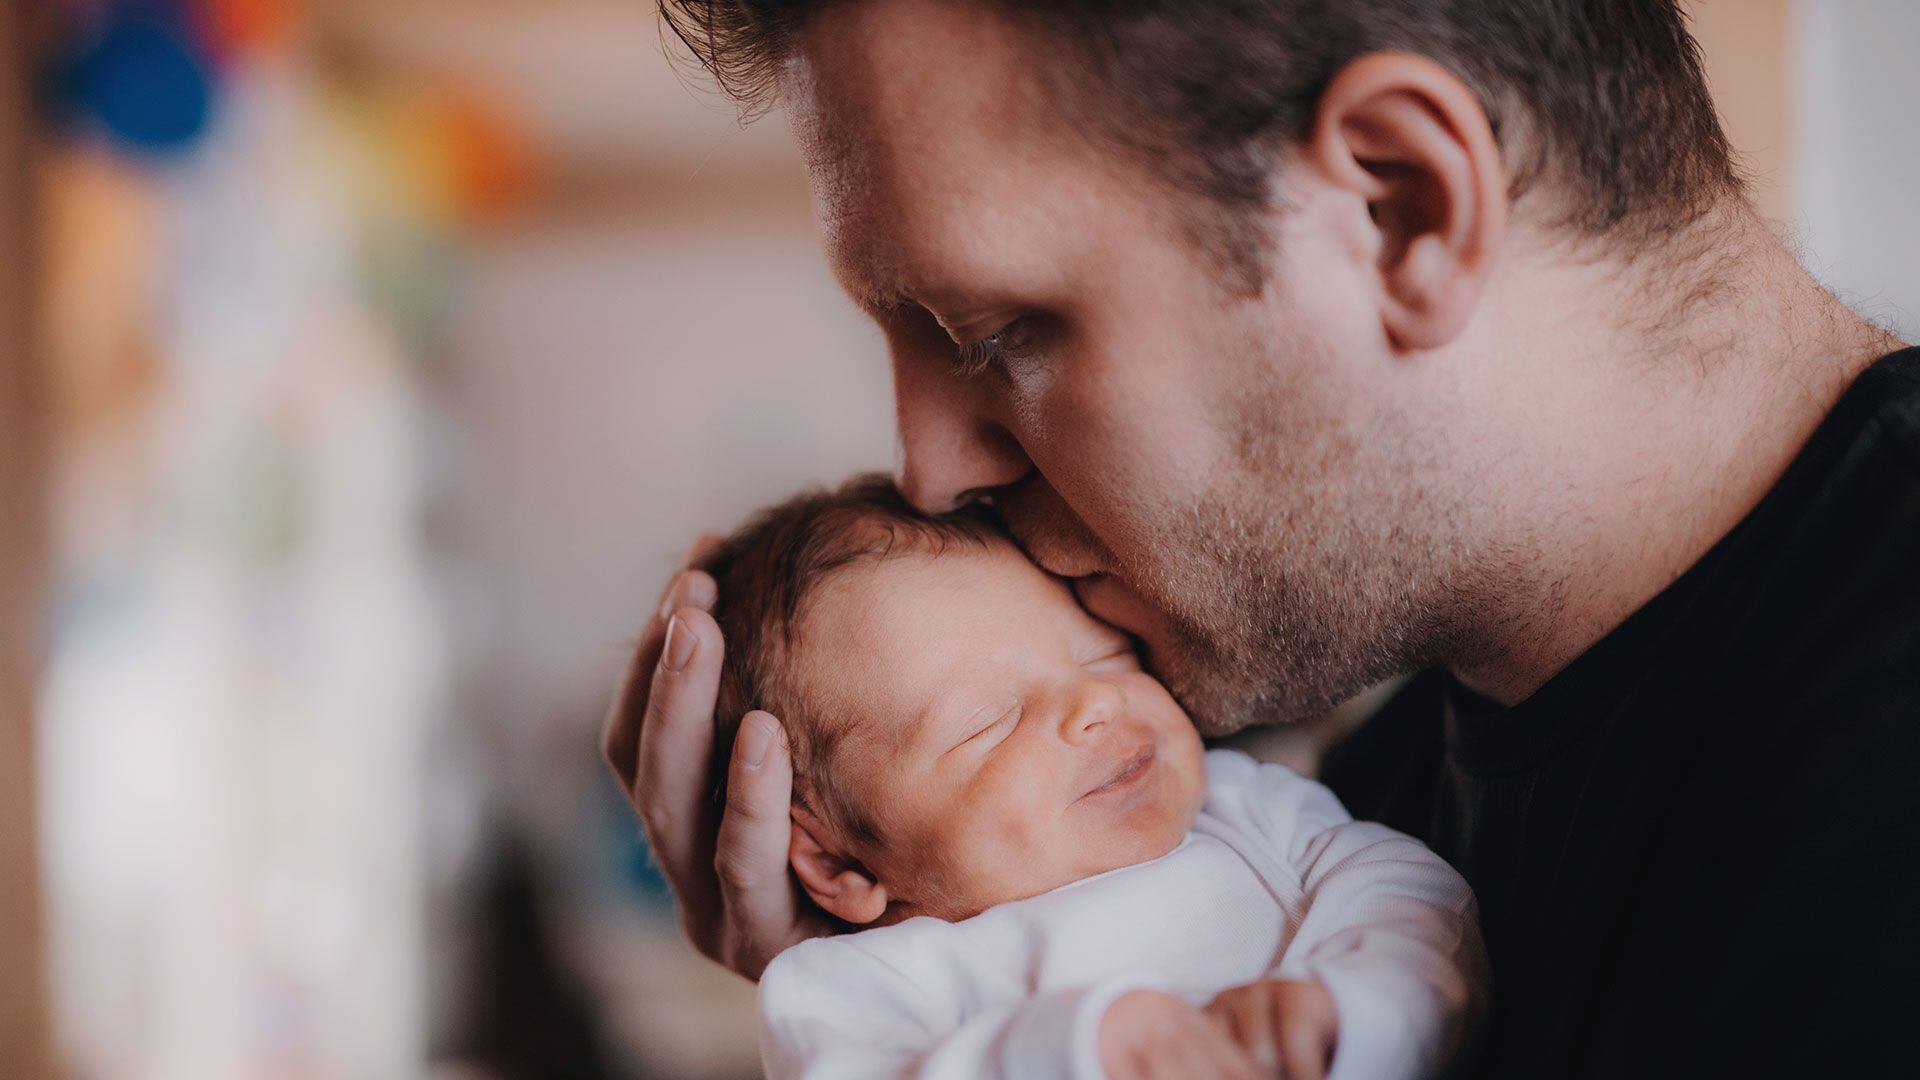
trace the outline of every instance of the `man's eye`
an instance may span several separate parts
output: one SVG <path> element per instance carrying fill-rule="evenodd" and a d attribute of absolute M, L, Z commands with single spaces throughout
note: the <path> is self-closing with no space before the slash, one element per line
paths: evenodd
<path fill-rule="evenodd" d="M 956 378 L 967 379 L 978 377 L 996 364 L 1004 365 L 1009 360 L 1019 359 L 1033 343 L 1034 333 L 1033 320 L 1023 317 L 1014 320 L 986 337 L 958 346 L 953 369 Z"/>

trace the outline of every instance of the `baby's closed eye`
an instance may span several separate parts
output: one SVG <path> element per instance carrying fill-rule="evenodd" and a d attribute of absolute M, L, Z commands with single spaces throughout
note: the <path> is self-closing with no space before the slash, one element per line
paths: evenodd
<path fill-rule="evenodd" d="M 1088 650 L 1088 657 L 1080 661 L 1083 668 L 1091 672 L 1102 673 L 1136 672 L 1142 670 L 1138 655 L 1130 640 L 1121 639 L 1117 641 L 1106 641 Z"/>
<path fill-rule="evenodd" d="M 966 734 L 954 749 L 967 748 L 983 749 L 992 745 L 1009 732 L 1018 721 L 1022 710 L 1021 702 L 1013 697 L 981 708 L 971 715 L 963 730 Z"/>

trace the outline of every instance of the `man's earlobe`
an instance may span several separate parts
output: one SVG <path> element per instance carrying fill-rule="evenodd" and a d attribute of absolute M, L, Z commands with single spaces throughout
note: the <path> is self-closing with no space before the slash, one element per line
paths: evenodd
<path fill-rule="evenodd" d="M 846 922 L 861 925 L 873 923 L 885 913 L 888 905 L 888 892 L 862 864 L 822 843 L 817 834 L 826 833 L 817 820 L 797 809 L 791 827 L 790 862 L 804 889 L 823 910 Z"/>
<path fill-rule="evenodd" d="M 1437 63 L 1409 54 L 1375 53 L 1354 60 L 1336 76 L 1322 96 L 1313 137 L 1305 151 L 1324 177 L 1364 199 L 1373 232 L 1384 328 L 1397 349 L 1433 349 L 1449 343 L 1465 329 L 1491 274 L 1505 228 L 1508 203 L 1506 171 L 1485 110 L 1465 84 Z"/>

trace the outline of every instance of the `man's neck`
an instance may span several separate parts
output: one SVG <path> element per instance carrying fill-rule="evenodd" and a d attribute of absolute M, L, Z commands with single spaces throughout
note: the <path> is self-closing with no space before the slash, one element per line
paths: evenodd
<path fill-rule="evenodd" d="M 1515 388 L 1485 467 L 1516 497 L 1505 511 L 1506 556 L 1524 567 L 1503 611 L 1483 612 L 1480 637 L 1464 637 L 1452 669 L 1466 684 L 1504 702 L 1522 700 L 1678 578 L 1739 522 L 1771 489 L 1853 378 L 1900 343 L 1841 304 L 1815 282 L 1751 212 L 1743 206 L 1720 215 L 1691 259 L 1568 263 L 1516 267 L 1505 302 L 1509 313 L 1556 312 L 1551 324 L 1514 318 L 1502 329 L 1515 339 L 1536 338 L 1540 349 L 1507 348 Z"/>

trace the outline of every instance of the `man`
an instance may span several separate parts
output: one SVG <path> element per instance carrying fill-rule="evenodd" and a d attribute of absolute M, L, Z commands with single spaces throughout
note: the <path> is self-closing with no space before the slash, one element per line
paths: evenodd
<path fill-rule="evenodd" d="M 890 343 L 907 493 L 928 509 L 989 500 L 1041 565 L 1071 580 L 1088 609 L 1139 637 L 1150 663 L 1210 735 L 1297 718 L 1393 675 L 1430 668 L 1330 763 L 1329 779 L 1353 808 L 1423 837 L 1475 885 L 1494 964 L 1495 1007 L 1480 1065 L 1488 1076 L 1874 1074 L 1892 1071 L 1916 994 L 1920 771 L 1920 358 L 1825 294 L 1751 212 L 1674 0 L 1393 0 L 1014 4 L 972 0 L 668 0 L 669 22 L 730 93 L 783 106 L 806 156 L 831 263 Z M 605 750 L 639 810 L 696 946 L 751 978 L 780 947 L 825 928 L 797 899 L 785 871 L 790 770 L 776 717 L 750 713 L 734 754 L 724 815 L 703 802 L 721 649 L 708 578 L 680 575 L 615 704 Z"/>

